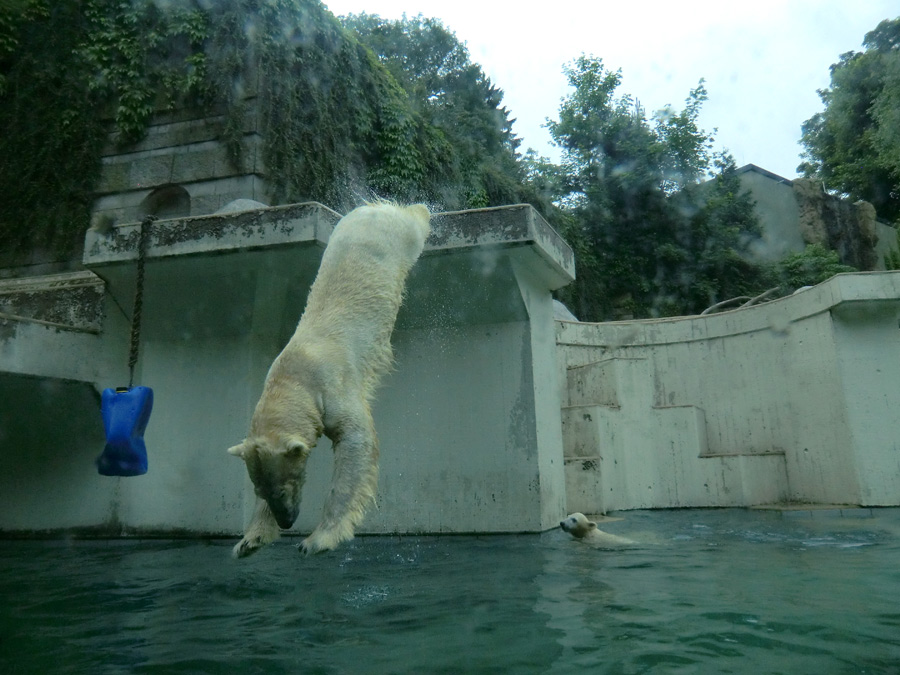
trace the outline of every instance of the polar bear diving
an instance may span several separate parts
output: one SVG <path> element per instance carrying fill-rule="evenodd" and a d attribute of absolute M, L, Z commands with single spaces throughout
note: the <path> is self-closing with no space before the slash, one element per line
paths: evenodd
<path fill-rule="evenodd" d="M 401 206 L 383 201 L 358 207 L 340 220 L 331 234 L 296 332 L 270 367 L 245 440 L 227 451 L 243 459 L 256 494 L 255 510 L 240 542 L 233 548 L 235 557 L 246 557 L 279 537 L 281 529 L 289 529 L 298 515 L 307 460 L 320 435 L 331 439 L 334 451 L 334 469 L 331 486 L 319 524 L 299 546 L 307 554 L 330 550 L 351 538 L 375 497 L 378 473 L 378 445 L 370 406 L 379 379 L 390 369 L 393 359 L 390 340 L 409 272 L 422 252 L 429 233 L 429 210 L 423 205 Z"/>

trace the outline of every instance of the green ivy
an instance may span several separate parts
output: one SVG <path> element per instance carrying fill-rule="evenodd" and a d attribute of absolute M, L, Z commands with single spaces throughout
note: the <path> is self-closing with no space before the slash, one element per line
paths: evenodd
<path fill-rule="evenodd" d="M 170 4 L 164 12 L 155 2 L 147 0 L 88 0 L 82 4 L 87 26 L 87 39 L 79 51 L 90 72 L 88 87 L 114 110 L 113 117 L 121 144 L 133 143 L 144 135 L 154 111 L 202 101 L 209 92 L 206 75 L 206 58 L 203 47 L 209 34 L 209 16 L 198 8 Z"/>
<path fill-rule="evenodd" d="M 81 52 L 86 30 L 85 18 L 75 2 L 38 2 L 5 5 L 0 15 L 3 48 L 0 54 L 0 76 L 3 84 L 0 96 L 0 220 L 0 264 L 8 262 L 8 256 L 24 251 L 76 251 L 88 224 L 94 186 L 100 174 L 100 151 L 105 139 L 105 130 L 97 111 L 101 103 L 90 86 L 90 69 Z"/>
<path fill-rule="evenodd" d="M 142 138 L 155 111 L 209 102 L 211 94 L 204 47 L 210 28 L 208 15 L 191 2 L 169 3 L 164 11 L 155 2 L 134 0 L 21 0 L 4 5 L 0 14 L 0 125 L 4 130 L 0 143 L 0 244 L 4 254 L 45 248 L 67 257 L 77 256 L 88 224 L 94 189 L 100 175 L 102 150 L 112 131 L 117 142 L 126 146 Z"/>
<path fill-rule="evenodd" d="M 897 231 L 893 248 L 887 251 L 884 257 L 884 265 L 886 270 L 900 270 L 900 228 Z"/>
<path fill-rule="evenodd" d="M 449 154 L 447 139 L 412 108 L 409 97 L 369 48 L 344 29 L 318 0 L 167 0 L 12 0 L 0 8 L 0 154 L 0 247 L 7 251 L 49 247 L 77 256 L 89 218 L 94 188 L 99 178 L 101 152 L 109 137 L 125 147 L 142 139 L 155 112 L 194 106 L 206 113 L 223 113 L 221 138 L 235 167 L 241 167 L 244 136 L 255 105 L 272 204 L 316 199 L 342 211 L 375 193 L 399 199 L 436 198 L 435 184 L 445 178 L 442 160 Z"/>
<path fill-rule="evenodd" d="M 841 263 L 837 252 L 826 248 L 820 244 L 808 244 L 802 252 L 789 255 L 777 263 L 777 273 L 782 283 L 783 289 L 788 292 L 804 286 L 812 286 L 823 282 L 838 274 L 859 271 L 855 268 Z"/>

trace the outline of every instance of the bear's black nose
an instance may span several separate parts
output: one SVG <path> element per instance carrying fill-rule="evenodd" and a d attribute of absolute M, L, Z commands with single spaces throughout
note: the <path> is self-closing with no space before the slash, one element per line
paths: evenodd
<path fill-rule="evenodd" d="M 287 508 L 283 505 L 279 503 L 269 503 L 270 509 L 277 523 L 281 529 L 290 529 L 297 517 L 299 509 L 299 505 L 293 508 Z"/>
<path fill-rule="evenodd" d="M 296 519 L 296 513 L 290 513 L 286 514 L 276 514 L 276 521 L 281 529 L 290 529 Z"/>

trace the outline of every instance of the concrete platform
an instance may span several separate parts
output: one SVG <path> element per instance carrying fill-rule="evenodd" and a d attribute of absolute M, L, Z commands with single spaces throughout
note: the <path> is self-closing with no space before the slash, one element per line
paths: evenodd
<path fill-rule="evenodd" d="M 90 272 L 73 272 L 21 278 L 0 279 L 0 330 L 11 331 L 20 323 L 37 324 L 68 331 L 97 334 L 101 331 L 104 285 L 102 280 Z"/>
<path fill-rule="evenodd" d="M 778 509 L 786 518 L 863 517 L 874 506 L 900 505 L 900 427 L 894 422 L 900 405 L 900 272 L 842 275 L 786 299 L 711 316 L 593 324 L 555 320 L 550 292 L 574 278 L 572 251 L 529 206 L 435 214 L 431 237 L 411 276 L 393 337 L 397 368 L 384 381 L 373 410 L 383 452 L 377 504 L 361 533 L 534 532 L 552 528 L 570 511 L 589 513 L 642 508 L 756 506 Z M 157 401 L 147 434 L 151 471 L 144 477 L 117 479 L 96 476 L 92 462 L 103 446 L 95 391 L 127 383 L 127 358 L 137 245 L 137 224 L 118 226 L 109 236 L 87 233 L 84 272 L 0 281 L 0 529 L 11 534 L 60 529 L 185 535 L 238 534 L 253 498 L 242 464 L 224 452 L 244 436 L 267 369 L 293 331 L 338 214 L 317 203 L 225 214 L 158 221 L 150 229 L 141 353 L 135 381 L 154 388 Z M 313 452 L 297 533 L 308 532 L 316 523 L 330 481 L 331 457 L 326 440 Z"/>
<path fill-rule="evenodd" d="M 566 506 L 552 299 L 550 292 L 575 278 L 572 251 L 529 205 L 434 215 L 425 253 L 413 270 L 393 338 L 396 366 L 381 388 L 373 411 L 381 445 L 381 476 L 376 502 L 360 533 L 535 532 L 558 526 Z M 146 265 L 141 355 L 135 382 L 154 388 L 155 407 L 145 435 L 151 471 L 136 478 L 96 478 L 114 486 L 114 498 L 102 490 L 95 493 L 98 527 L 114 512 L 117 526 L 133 532 L 239 533 L 254 497 L 242 464 L 224 451 L 244 437 L 268 367 L 294 330 L 338 213 L 312 203 L 227 214 L 157 221 L 150 226 Z M 105 284 L 102 330 L 94 334 L 61 332 L 44 325 L 17 323 L 0 346 L 0 370 L 75 379 L 99 389 L 127 383 L 126 357 L 137 253 L 138 224 L 116 226 L 108 236 L 92 231 L 86 235 L 84 265 Z M 309 532 L 317 522 L 330 482 L 332 456 L 325 438 L 313 452 L 296 532 Z M 0 491 L 0 530 L 62 527 L 67 522 L 48 507 L 39 523 L 21 520 L 14 502 Z M 63 476 L 53 474 L 40 487 L 52 503 Z M 39 359 L 53 349 L 64 355 L 50 367 Z M 38 430 L 30 443 L 46 445 Z M 60 414 L 87 415 L 83 408 Z"/>

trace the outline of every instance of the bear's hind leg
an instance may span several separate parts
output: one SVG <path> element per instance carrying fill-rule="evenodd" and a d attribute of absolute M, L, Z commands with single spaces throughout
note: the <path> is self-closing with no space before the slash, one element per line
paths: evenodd
<path fill-rule="evenodd" d="M 265 500 L 257 497 L 254 514 L 241 540 L 233 549 L 233 556 L 237 558 L 247 557 L 280 537 L 280 529 Z"/>
<path fill-rule="evenodd" d="M 331 488 L 324 507 L 322 520 L 310 536 L 298 546 L 303 554 L 312 554 L 334 549 L 341 543 L 353 538 L 355 529 L 362 521 L 369 506 L 374 502 L 378 475 L 378 448 L 374 425 L 368 405 L 363 403 L 357 415 L 341 426 L 341 432 L 334 442 L 334 468 Z"/>

